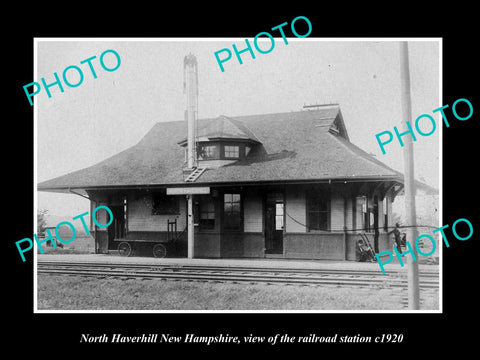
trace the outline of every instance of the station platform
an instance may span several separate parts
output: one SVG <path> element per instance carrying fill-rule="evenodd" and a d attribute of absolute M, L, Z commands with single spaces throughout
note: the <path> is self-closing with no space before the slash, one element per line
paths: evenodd
<path fill-rule="evenodd" d="M 179 266 L 196 265 L 200 266 L 245 267 L 259 267 L 271 269 L 279 268 L 284 269 L 327 269 L 350 270 L 368 270 L 373 271 L 377 270 L 381 273 L 380 265 L 376 262 L 339 261 L 337 260 L 316 260 L 257 258 L 241 259 L 234 258 L 222 259 L 192 258 L 194 259 L 182 258 L 160 258 L 135 256 L 129 257 L 124 257 L 117 254 L 60 254 L 35 254 L 37 260 L 41 261 L 78 262 L 91 262 L 121 264 L 142 264 L 156 266 Z M 407 271 L 407 266 L 402 267 L 398 262 L 392 262 L 384 266 L 387 273 L 389 269 L 393 271 Z M 420 271 L 438 273 L 439 271 L 439 265 L 421 264 L 420 262 L 419 267 Z"/>

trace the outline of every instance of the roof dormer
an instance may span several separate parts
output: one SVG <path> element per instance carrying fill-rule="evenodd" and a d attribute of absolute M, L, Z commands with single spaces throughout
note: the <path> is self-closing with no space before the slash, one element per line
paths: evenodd
<path fill-rule="evenodd" d="M 246 159 L 252 148 L 261 143 L 253 133 L 252 131 L 239 121 L 221 115 L 219 118 L 207 121 L 203 124 L 199 124 L 199 129 L 197 130 L 196 145 L 197 161 L 199 162 L 198 166 L 203 167 L 212 168 L 219 167 L 233 163 L 237 161 Z M 179 142 L 179 145 L 186 147 L 187 143 L 187 138 Z"/>

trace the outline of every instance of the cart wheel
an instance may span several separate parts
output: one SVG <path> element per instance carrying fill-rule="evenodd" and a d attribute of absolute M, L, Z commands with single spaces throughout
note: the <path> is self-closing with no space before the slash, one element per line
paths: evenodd
<path fill-rule="evenodd" d="M 119 254 L 122 256 L 126 256 L 126 257 L 130 256 L 131 252 L 132 249 L 130 244 L 127 242 L 121 242 L 118 247 Z"/>
<path fill-rule="evenodd" d="M 166 256 L 167 252 L 166 248 L 164 245 L 160 244 L 155 244 L 153 248 L 153 253 L 154 257 L 159 258 L 163 258 Z"/>

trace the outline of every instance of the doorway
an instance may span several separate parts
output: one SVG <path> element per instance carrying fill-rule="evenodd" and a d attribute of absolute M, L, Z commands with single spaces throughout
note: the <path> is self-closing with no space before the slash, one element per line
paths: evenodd
<path fill-rule="evenodd" d="M 276 192 L 274 193 L 267 193 L 265 201 L 264 219 L 265 229 L 265 254 L 283 254 L 283 244 L 284 220 L 284 194 Z"/>

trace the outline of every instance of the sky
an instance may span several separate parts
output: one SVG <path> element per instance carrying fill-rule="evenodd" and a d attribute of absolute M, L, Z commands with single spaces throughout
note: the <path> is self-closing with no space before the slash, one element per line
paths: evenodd
<path fill-rule="evenodd" d="M 35 82 L 44 77 L 47 84 L 54 82 L 54 71 L 61 78 L 65 68 L 73 64 L 83 69 L 84 81 L 77 87 L 64 86 L 63 94 L 57 86 L 50 87 L 52 97 L 48 98 L 44 89 L 34 98 L 36 117 L 36 183 L 93 165 L 138 143 L 157 122 L 183 120 L 186 100 L 183 90 L 183 58 L 190 52 L 197 57 L 199 88 L 198 109 L 200 118 L 285 112 L 302 110 L 303 105 L 339 103 L 350 141 L 389 166 L 403 173 L 403 149 L 396 140 L 385 147 L 387 152 L 384 156 L 375 138 L 377 133 L 402 126 L 399 41 L 387 39 L 348 40 L 313 38 L 288 38 L 288 45 L 280 38 L 276 38 L 274 49 L 269 54 L 261 54 L 253 48 L 255 59 L 247 52 L 242 54 L 243 65 L 234 56 L 223 64 L 225 71 L 221 71 L 214 56 L 215 52 L 225 48 L 232 50 L 233 43 L 241 50 L 245 47 L 245 38 L 219 39 L 103 39 L 37 39 L 37 40 Z M 415 177 L 438 189 L 441 129 L 439 115 L 431 112 L 442 105 L 440 95 L 440 42 L 436 39 L 409 39 L 409 55 L 412 109 L 412 123 L 421 114 L 431 114 L 437 121 L 437 130 L 428 137 L 418 136 L 414 143 Z M 73 217 L 90 209 L 88 200 L 76 195 L 37 192 L 37 208 L 47 208 L 50 214 Z M 100 54 L 109 49 L 116 50 L 122 62 L 116 71 L 104 71 L 99 62 Z M 88 66 L 79 62 L 96 55 L 92 62 L 97 76 L 95 80 Z M 108 52 L 104 58 L 107 67 L 114 67 L 117 59 Z M 75 71 L 70 70 L 67 75 L 70 82 L 78 82 Z M 271 40 L 266 39 L 267 43 L 259 43 L 262 49 L 268 49 Z M 419 126 L 426 132 L 432 127 L 426 123 Z"/>

